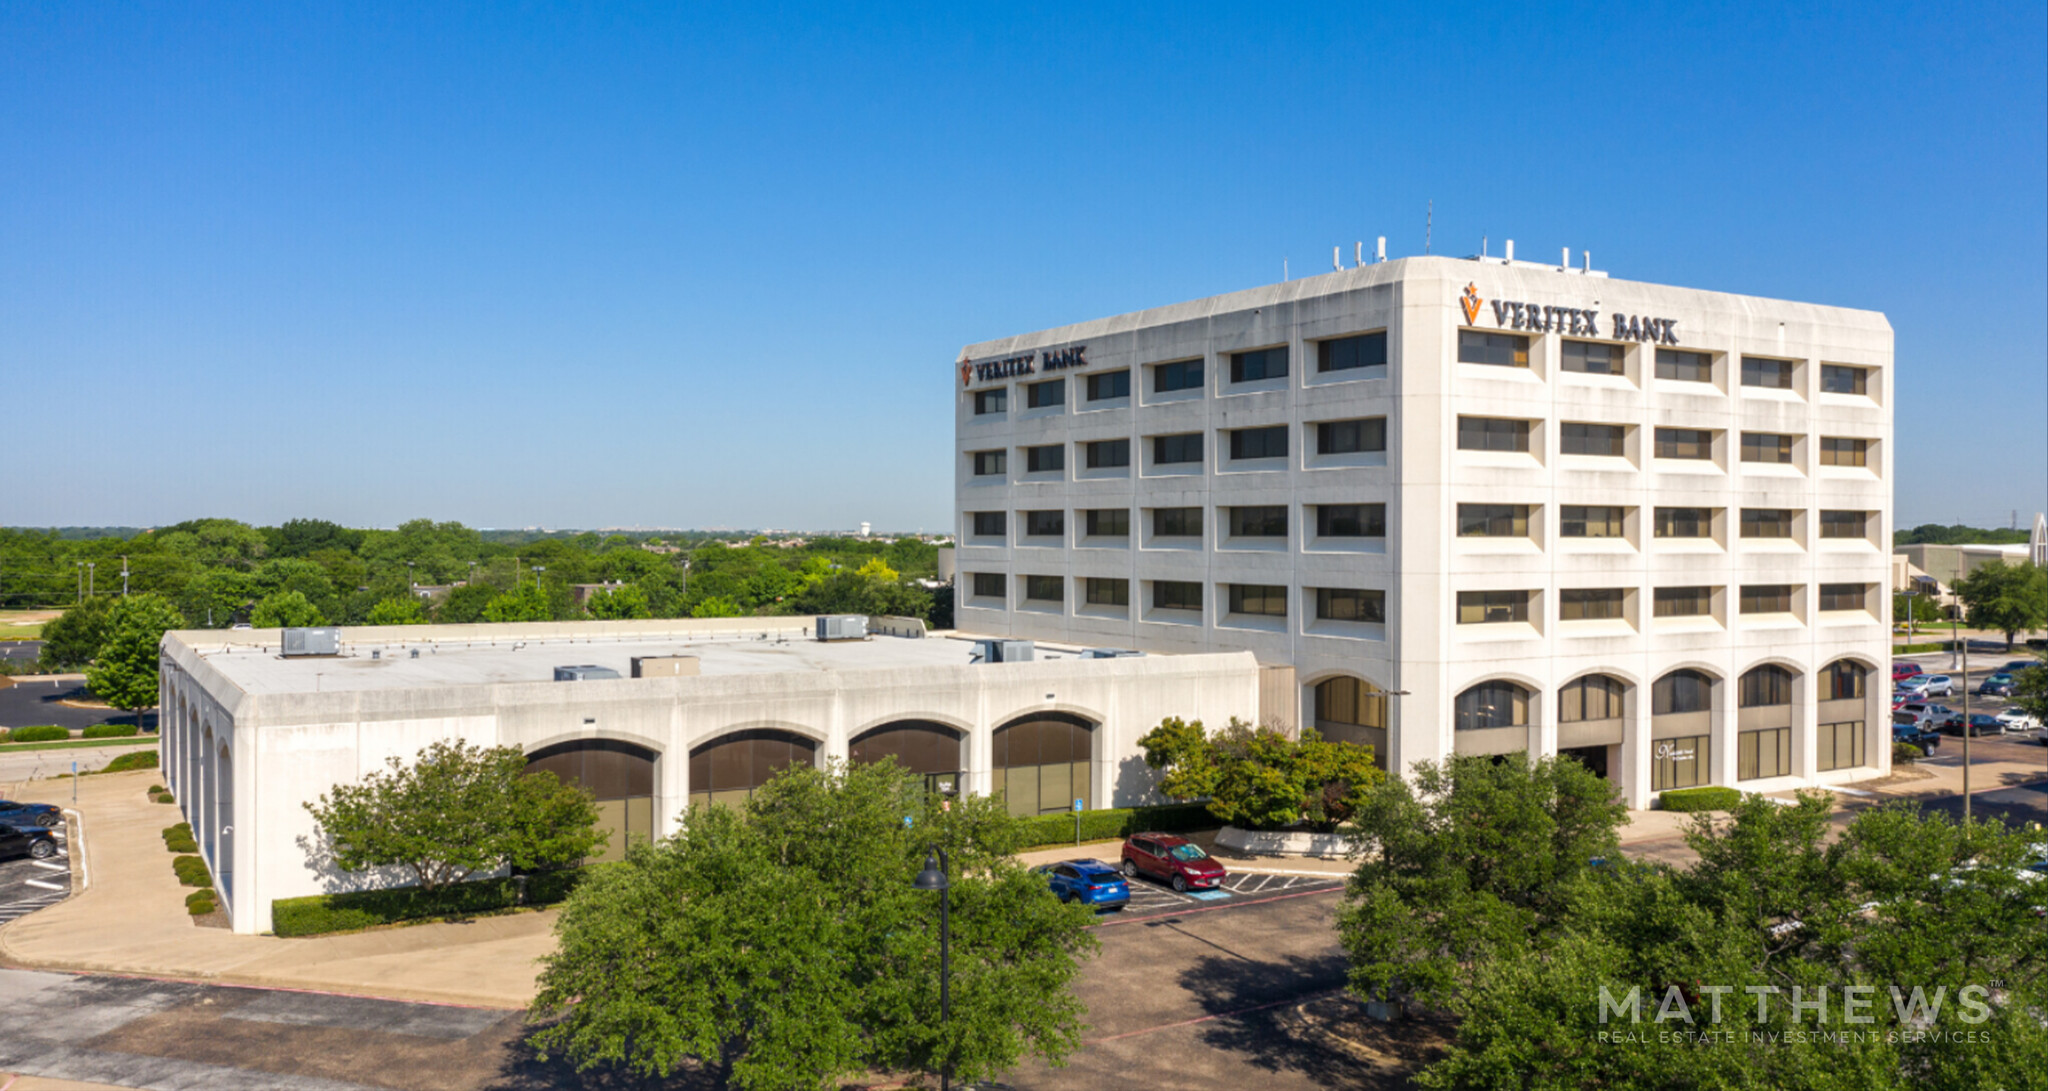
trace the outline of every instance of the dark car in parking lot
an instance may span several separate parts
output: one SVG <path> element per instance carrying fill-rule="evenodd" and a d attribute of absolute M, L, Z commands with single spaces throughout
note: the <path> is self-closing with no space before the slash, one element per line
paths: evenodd
<path fill-rule="evenodd" d="M 1120 909 L 1129 902 L 1129 888 L 1124 876 L 1115 868 L 1101 860 L 1085 859 L 1042 865 L 1033 870 L 1047 877 L 1051 890 L 1062 902 L 1079 901 L 1098 909 Z"/>
<path fill-rule="evenodd" d="M 2011 674 L 2000 672 L 1988 676 L 1979 686 L 1977 693 L 1984 696 L 2010 696 L 2013 690 L 2015 679 Z"/>
<path fill-rule="evenodd" d="M 0 858 L 9 858 L 25 855 L 34 859 L 47 859 L 56 855 L 58 848 L 55 838 L 48 830 L 34 826 L 17 826 L 0 824 Z"/>
<path fill-rule="evenodd" d="M 26 803 L 0 799 L 0 825 L 54 827 L 62 821 L 61 809 L 53 804 Z"/>
<path fill-rule="evenodd" d="M 1979 713 L 1971 713 L 1967 718 L 1968 734 L 1973 737 L 1985 735 L 2003 735 L 2005 725 L 1993 716 Z M 1959 713 L 1940 720 L 1936 726 L 1939 731 L 1960 736 L 1964 734 L 1965 718 Z"/>
<path fill-rule="evenodd" d="M 1199 846 L 1175 835 L 1147 832 L 1129 836 L 1122 847 L 1122 866 L 1124 875 L 1135 878 L 1141 875 L 1169 884 L 1178 893 L 1190 889 L 1213 889 L 1221 884 L 1226 876 L 1224 867 Z"/>
<path fill-rule="evenodd" d="M 1941 737 L 1939 733 L 1901 724 L 1894 724 L 1892 731 L 1892 736 L 1895 743 L 1906 743 L 1919 749 L 1923 756 L 1929 756 L 1939 747 Z"/>

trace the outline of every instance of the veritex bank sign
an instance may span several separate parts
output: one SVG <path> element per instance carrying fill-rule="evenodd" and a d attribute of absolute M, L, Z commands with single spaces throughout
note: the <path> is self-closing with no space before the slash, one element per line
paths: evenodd
<path fill-rule="evenodd" d="M 1673 345 L 1679 344 L 1675 319 L 1616 313 L 1609 315 L 1609 326 L 1603 330 L 1598 310 L 1499 300 L 1486 301 L 1477 294 L 1475 285 L 1469 283 L 1459 301 L 1469 325 L 1478 325 L 1481 317 L 1489 308 L 1496 326 L 1505 329 L 1546 332 Z"/>
<path fill-rule="evenodd" d="M 973 382 L 1009 378 L 1086 366 L 1088 362 L 1085 357 L 1086 345 L 1076 345 L 1063 348 L 979 362 L 963 362 L 959 365 L 963 385 L 969 385 Z"/>

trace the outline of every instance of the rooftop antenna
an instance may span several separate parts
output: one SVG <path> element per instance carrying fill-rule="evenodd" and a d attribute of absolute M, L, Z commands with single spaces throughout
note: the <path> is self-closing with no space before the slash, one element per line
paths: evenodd
<path fill-rule="evenodd" d="M 1487 235 L 1482 235 L 1482 259 L 1488 256 L 1489 239 Z"/>
<path fill-rule="evenodd" d="M 1363 265 L 1363 248 L 1362 239 L 1355 244 L 1354 268 Z"/>
<path fill-rule="evenodd" d="M 1340 272 L 1343 268 L 1341 262 L 1341 247 L 1333 245 L 1333 269 Z"/>
<path fill-rule="evenodd" d="M 1290 277 L 1288 269 L 1288 259 L 1283 258 L 1283 282 L 1289 281 Z"/>
<path fill-rule="evenodd" d="M 1428 203 L 1426 214 L 1425 249 L 1425 255 L 1430 254 L 1431 240 L 1433 229 L 1433 198 Z"/>

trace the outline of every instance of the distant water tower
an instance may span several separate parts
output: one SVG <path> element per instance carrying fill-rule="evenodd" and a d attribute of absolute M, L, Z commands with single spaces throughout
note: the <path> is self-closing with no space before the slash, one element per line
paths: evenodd
<path fill-rule="evenodd" d="M 860 536 L 864 538 L 870 536 L 871 528 L 871 523 L 867 522 L 861 522 L 859 531 Z"/>

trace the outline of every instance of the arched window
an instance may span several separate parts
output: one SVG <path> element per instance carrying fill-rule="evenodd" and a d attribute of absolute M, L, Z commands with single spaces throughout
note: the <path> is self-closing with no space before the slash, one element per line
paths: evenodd
<path fill-rule="evenodd" d="M 1517 684 L 1502 680 L 1479 683 L 1461 693 L 1455 701 L 1454 724 L 1455 730 L 1475 730 L 1509 727 L 1524 727 L 1528 725 L 1531 691 Z"/>
<path fill-rule="evenodd" d="M 1012 815 L 1031 815 L 1072 811 L 1074 799 L 1082 799 L 1084 807 L 1092 807 L 1091 774 L 1093 723 L 1076 716 L 1060 713 L 1040 713 L 1018 719 L 996 730 L 991 739 L 991 792 L 1003 796 Z"/>
<path fill-rule="evenodd" d="M 1862 665 L 1850 660 L 1838 660 L 1824 669 L 1821 675 L 1821 689 L 1820 700 L 1863 699 L 1866 694 L 1866 679 L 1869 672 Z"/>
<path fill-rule="evenodd" d="M 1687 669 L 1667 673 L 1653 685 L 1653 715 L 1696 713 L 1710 711 L 1712 702 L 1712 679 L 1703 672 Z"/>
<path fill-rule="evenodd" d="M 770 729 L 755 729 L 726 734 L 690 752 L 689 779 L 690 803 L 740 805 L 777 772 L 791 765 L 815 765 L 817 742 L 789 732 Z"/>
<path fill-rule="evenodd" d="M 1384 769 L 1386 764 L 1387 738 L 1387 697 L 1383 690 L 1370 682 L 1352 676 L 1337 676 L 1317 684 L 1314 689 L 1314 728 L 1327 740 L 1372 747 L 1376 765 Z"/>
<path fill-rule="evenodd" d="M 583 786 L 596 797 L 599 816 L 598 828 L 611 834 L 596 860 L 614 860 L 623 858 L 628 840 L 650 840 L 653 836 L 653 803 L 656 755 L 652 750 L 616 740 L 592 739 L 561 743 L 530 753 L 526 772 L 552 772 L 561 782 Z"/>
<path fill-rule="evenodd" d="M 1738 688 L 1738 708 L 1755 708 L 1788 705 L 1792 703 L 1792 673 L 1781 667 L 1773 665 L 1765 665 L 1752 669 L 1740 677 Z"/>
<path fill-rule="evenodd" d="M 1624 698 L 1629 686 L 1620 680 L 1606 675 L 1589 675 L 1567 684 L 1559 691 L 1559 723 L 1565 723 L 1617 719 L 1624 716 Z"/>
<path fill-rule="evenodd" d="M 906 720 L 880 725 L 853 739 L 849 746 L 849 760 L 854 763 L 872 763 L 892 757 L 906 770 L 923 776 L 929 790 L 950 794 L 958 793 L 963 768 L 961 740 L 957 731 L 940 724 L 926 721 Z"/>

